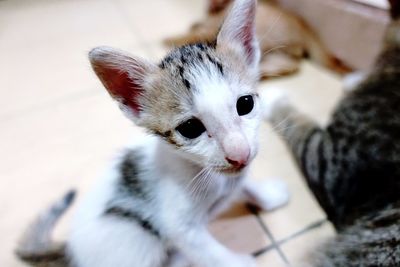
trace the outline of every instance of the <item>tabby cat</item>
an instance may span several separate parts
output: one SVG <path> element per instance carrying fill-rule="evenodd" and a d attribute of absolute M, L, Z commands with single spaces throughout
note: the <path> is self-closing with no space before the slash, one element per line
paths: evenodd
<path fill-rule="evenodd" d="M 391 0 L 391 12 L 393 20 L 387 29 L 383 49 L 374 66 L 363 81 L 346 94 L 333 114 L 330 122 L 326 128 L 322 128 L 294 108 L 281 91 L 273 90 L 265 92 L 264 99 L 266 103 L 265 116 L 271 123 L 285 129 L 282 134 L 306 180 L 313 193 L 338 232 L 337 236 L 316 252 L 312 265 L 328 267 L 335 266 L 400 266 L 400 3 L 396 0 Z"/>

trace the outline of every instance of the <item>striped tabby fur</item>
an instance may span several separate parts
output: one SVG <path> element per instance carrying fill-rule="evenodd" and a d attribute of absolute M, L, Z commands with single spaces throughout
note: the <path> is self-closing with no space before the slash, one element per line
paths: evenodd
<path fill-rule="evenodd" d="M 400 19 L 400 8 L 397 0 L 391 2 L 393 20 L 387 31 L 383 49 L 374 66 L 364 80 L 350 91 L 339 104 L 326 128 L 321 128 L 309 118 L 300 113 L 284 99 L 275 95 L 276 101 L 265 98 L 271 111 L 266 115 L 272 124 L 284 129 L 283 137 L 292 152 L 294 158 L 303 173 L 310 188 L 338 232 L 337 237 L 326 244 L 323 249 L 317 251 L 312 265 L 325 267 L 342 266 L 400 266 Z M 271 93 L 266 93 L 266 97 L 272 97 Z"/>

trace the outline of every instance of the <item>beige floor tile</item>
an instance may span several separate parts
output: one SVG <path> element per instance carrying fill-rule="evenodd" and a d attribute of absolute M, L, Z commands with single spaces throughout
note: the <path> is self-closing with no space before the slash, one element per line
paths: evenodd
<path fill-rule="evenodd" d="M 301 230 L 314 222 L 325 218 L 325 215 L 309 191 L 303 179 L 286 148 L 286 146 L 278 135 L 272 131 L 269 125 L 264 124 L 261 129 L 260 137 L 261 145 L 259 154 L 252 166 L 252 175 L 258 179 L 262 179 L 266 177 L 277 177 L 281 178 L 287 182 L 291 193 L 291 199 L 289 205 L 281 209 L 269 213 L 265 213 L 262 217 L 275 238 L 279 240 L 296 232 Z M 326 122 L 332 109 L 339 98 L 341 94 L 340 84 L 337 78 L 305 62 L 302 70 L 298 75 L 278 80 L 268 81 L 262 84 L 261 89 L 265 90 L 272 87 L 284 88 L 288 93 L 291 100 L 300 110 L 311 116 L 320 122 Z"/>
<path fill-rule="evenodd" d="M 182 0 L 162 0 L 142 1 L 120 0 L 115 0 L 125 17 L 128 20 L 133 31 L 139 36 L 143 43 L 148 44 L 162 42 L 163 39 L 170 36 L 186 32 L 192 24 L 200 19 L 205 12 L 205 7 L 206 1 Z"/>
<path fill-rule="evenodd" d="M 79 95 L 84 90 L 92 88 L 96 84 L 96 80 L 90 69 L 87 54 L 91 48 L 101 45 L 109 45 L 130 50 L 136 54 L 147 56 L 136 44 L 138 40 L 121 18 L 119 12 L 111 2 L 106 0 L 92 1 L 94 0 L 64 1 L 15 1 L 5 1 L 0 3 L 0 8 L 4 14 L 0 18 L 1 29 L 0 34 L 0 70 L 1 74 L 0 79 L 1 87 L 0 92 L 4 97 L 0 98 L 0 119 L 9 119 L 13 115 L 28 112 L 43 104 L 69 96 Z"/>
<path fill-rule="evenodd" d="M 244 204 L 237 204 L 226 212 L 218 219 L 210 224 L 210 230 L 217 239 L 231 249 L 237 252 L 250 254 L 258 251 L 270 245 L 270 241 L 257 220 L 255 216 L 248 211 Z"/>
<path fill-rule="evenodd" d="M 280 256 L 276 250 L 272 250 L 262 255 L 257 258 L 257 266 L 262 267 L 287 267 L 287 265 L 284 261 Z"/>
<path fill-rule="evenodd" d="M 333 228 L 328 222 L 319 228 L 310 231 L 289 241 L 281 246 L 282 251 L 289 261 L 292 266 L 304 266 L 310 259 L 310 254 L 324 242 L 335 235 Z"/>

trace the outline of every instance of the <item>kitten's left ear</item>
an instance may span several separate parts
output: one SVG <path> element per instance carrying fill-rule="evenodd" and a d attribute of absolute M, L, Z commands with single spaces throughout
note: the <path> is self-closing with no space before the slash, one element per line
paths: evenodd
<path fill-rule="evenodd" d="M 217 38 L 217 45 L 226 46 L 233 46 L 241 54 L 245 56 L 248 65 L 253 68 L 258 69 L 258 66 L 260 58 L 260 50 L 255 31 L 255 20 L 257 0 L 235 0 L 232 8 L 225 19 Z"/>

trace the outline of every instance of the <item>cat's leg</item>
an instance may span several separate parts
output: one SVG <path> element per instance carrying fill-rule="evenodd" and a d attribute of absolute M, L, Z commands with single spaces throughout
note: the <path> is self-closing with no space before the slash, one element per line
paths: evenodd
<path fill-rule="evenodd" d="M 261 210 L 268 211 L 274 210 L 287 204 L 290 198 L 290 195 L 287 186 L 285 182 L 279 179 L 269 178 L 263 181 L 256 181 L 249 179 L 246 180 L 244 186 L 242 190 L 242 200 L 261 209 Z"/>
<path fill-rule="evenodd" d="M 264 116 L 279 133 L 289 148 L 298 166 L 303 173 L 309 186 L 321 205 L 329 215 L 329 211 L 332 205 L 327 192 L 325 175 L 327 170 L 331 168 L 331 162 L 330 158 L 332 149 L 332 141 L 329 135 L 316 123 L 312 119 L 298 111 L 290 102 L 285 92 L 279 89 L 266 89 L 261 95 L 261 99 L 263 103 Z"/>
<path fill-rule="evenodd" d="M 312 119 L 298 111 L 290 102 L 286 94 L 283 90 L 273 88 L 264 90 L 261 94 L 261 99 L 263 107 L 264 118 L 270 122 L 273 128 L 277 130 L 283 139 L 289 147 L 295 158 L 301 165 L 309 158 L 303 158 L 308 156 L 309 151 L 314 151 L 321 141 L 324 132 Z"/>
<path fill-rule="evenodd" d="M 300 64 L 299 59 L 290 56 L 281 52 L 271 52 L 263 56 L 260 63 L 260 78 L 263 79 L 278 77 L 291 74 L 297 72 Z"/>

